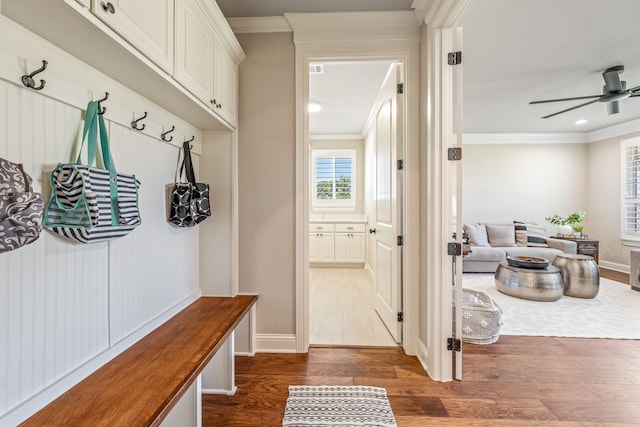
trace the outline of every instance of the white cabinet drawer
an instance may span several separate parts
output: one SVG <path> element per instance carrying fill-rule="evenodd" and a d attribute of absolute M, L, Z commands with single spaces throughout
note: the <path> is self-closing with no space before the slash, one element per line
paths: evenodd
<path fill-rule="evenodd" d="M 309 230 L 310 233 L 327 232 L 333 232 L 334 230 L 334 224 L 322 223 L 310 223 Z"/>
<path fill-rule="evenodd" d="M 360 232 L 365 232 L 365 224 L 335 224 L 335 232 L 343 232 L 347 233 Z"/>

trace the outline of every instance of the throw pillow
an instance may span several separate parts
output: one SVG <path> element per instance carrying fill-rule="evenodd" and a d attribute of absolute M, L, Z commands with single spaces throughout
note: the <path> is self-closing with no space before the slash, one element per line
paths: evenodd
<path fill-rule="evenodd" d="M 511 247 L 516 246 L 515 235 L 515 229 L 514 225 L 502 225 L 486 224 L 486 228 L 489 242 L 492 247 Z"/>
<path fill-rule="evenodd" d="M 544 226 L 528 223 L 516 222 L 514 223 L 524 224 L 527 229 L 527 246 L 532 247 L 548 247 L 546 230 Z"/>
<path fill-rule="evenodd" d="M 522 247 L 526 247 L 528 243 L 527 226 L 523 223 L 519 223 L 514 221 L 515 233 L 516 246 Z"/>
<path fill-rule="evenodd" d="M 468 241 L 470 245 L 475 246 L 481 246 L 486 247 L 490 246 L 487 237 L 487 232 L 484 224 L 464 224 L 464 231 L 468 236 Z"/>

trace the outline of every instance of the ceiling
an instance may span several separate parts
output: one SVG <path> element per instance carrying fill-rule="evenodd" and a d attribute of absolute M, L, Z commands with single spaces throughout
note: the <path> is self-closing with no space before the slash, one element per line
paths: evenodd
<path fill-rule="evenodd" d="M 597 103 L 547 119 L 540 117 L 587 101 L 579 101 L 529 105 L 529 101 L 600 94 L 604 83 L 601 73 L 611 66 L 624 65 L 625 70 L 621 75 L 628 88 L 640 85 L 640 26 L 635 22 L 640 14 L 640 0 L 470 0 L 459 22 L 464 32 L 463 64 L 464 68 L 464 133 L 561 133 L 588 132 L 640 118 L 640 97 L 620 100 L 620 114 L 607 115 L 605 104 Z M 345 110 L 331 112 L 331 105 L 353 105 L 354 116 L 367 116 L 375 93 L 369 92 L 380 88 L 383 77 L 376 66 L 366 65 L 367 70 L 357 69 L 364 64 L 352 63 L 349 74 L 345 63 L 339 67 L 342 71 L 327 73 L 332 79 L 320 84 L 324 87 L 314 93 L 313 78 L 310 90 L 313 99 L 325 105 L 323 112 L 329 118 L 320 120 L 321 116 L 312 117 L 311 124 L 317 126 L 311 133 L 360 133 L 363 122 L 354 122 L 348 130 L 345 126 Z M 411 10 L 411 0 L 216 0 L 226 17 L 255 16 L 280 16 L 286 12 L 314 12 Z M 356 83 L 364 83 L 355 93 L 349 91 Z M 585 124 L 575 125 L 577 119 L 589 120 Z M 364 86 L 365 76 L 370 83 Z"/>

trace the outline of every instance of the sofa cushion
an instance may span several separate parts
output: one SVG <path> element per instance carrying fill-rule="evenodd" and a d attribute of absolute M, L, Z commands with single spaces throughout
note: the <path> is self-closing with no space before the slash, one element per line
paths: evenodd
<path fill-rule="evenodd" d="M 516 246 L 515 237 L 515 229 L 514 225 L 504 225 L 486 224 L 485 227 L 486 227 L 489 244 L 493 247 L 509 247 Z"/>
<path fill-rule="evenodd" d="M 506 261 L 506 256 L 504 248 L 483 247 L 472 246 L 471 251 L 468 255 L 464 256 L 463 260 L 465 263 L 468 262 L 478 261 L 485 262 L 495 262 Z"/>
<path fill-rule="evenodd" d="M 532 247 L 548 247 L 547 239 L 547 235 L 545 227 L 540 225 L 530 223 L 526 223 L 521 221 L 514 221 L 514 224 L 525 224 L 527 231 L 527 246 Z"/>
<path fill-rule="evenodd" d="M 514 223 L 515 233 L 516 246 L 526 247 L 528 245 L 527 228 L 525 224 L 519 223 Z"/>
<path fill-rule="evenodd" d="M 464 231 L 468 236 L 468 241 L 470 245 L 475 246 L 486 247 L 490 246 L 487 236 L 487 232 L 484 224 L 477 224 L 464 224 Z"/>

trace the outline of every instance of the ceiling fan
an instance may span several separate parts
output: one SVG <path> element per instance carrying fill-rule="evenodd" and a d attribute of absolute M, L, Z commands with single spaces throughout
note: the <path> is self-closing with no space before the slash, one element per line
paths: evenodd
<path fill-rule="evenodd" d="M 636 97 L 640 96 L 640 85 L 626 90 L 626 81 L 620 81 L 620 75 L 624 70 L 624 66 L 619 65 L 607 69 L 602 73 L 605 83 L 603 87 L 603 91 L 602 95 L 584 96 L 567 98 L 533 101 L 528 104 L 536 104 L 575 100 L 586 99 L 591 99 L 590 101 L 542 117 L 544 119 L 548 118 L 576 109 L 583 107 L 596 102 L 602 102 L 606 104 L 608 114 L 616 114 L 620 112 L 619 103 L 620 100 L 630 97 Z"/>

